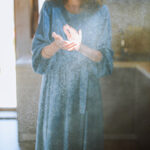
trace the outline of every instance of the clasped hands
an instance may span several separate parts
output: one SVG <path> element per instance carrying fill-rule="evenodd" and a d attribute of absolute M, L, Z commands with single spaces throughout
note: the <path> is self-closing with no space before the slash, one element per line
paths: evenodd
<path fill-rule="evenodd" d="M 66 35 L 68 40 L 65 40 L 59 35 L 54 32 L 53 31 L 52 36 L 55 40 L 55 42 L 58 48 L 70 51 L 74 50 L 79 51 L 81 44 L 82 36 L 82 32 L 81 30 L 77 31 L 72 27 L 67 24 L 63 26 L 63 31 L 64 31 Z"/>

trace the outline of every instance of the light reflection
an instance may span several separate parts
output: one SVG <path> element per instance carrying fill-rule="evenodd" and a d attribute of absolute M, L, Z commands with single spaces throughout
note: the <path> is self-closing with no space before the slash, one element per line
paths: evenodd
<path fill-rule="evenodd" d="M 39 7 L 38 11 L 40 12 L 40 11 L 45 0 L 38 0 L 38 9 Z"/>
<path fill-rule="evenodd" d="M 15 61 L 15 57 L 14 38 L 14 0 L 4 0 L 6 1 L 1 1 L 0 10 L 0 17 L 1 21 L 0 26 L 0 42 L 1 40 L 0 49 L 0 108 L 5 107 L 16 107 L 17 103 L 16 102 L 16 78 Z"/>

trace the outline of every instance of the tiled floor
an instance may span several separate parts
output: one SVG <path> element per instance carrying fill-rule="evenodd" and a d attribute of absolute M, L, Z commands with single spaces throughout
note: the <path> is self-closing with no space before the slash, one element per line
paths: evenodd
<path fill-rule="evenodd" d="M 16 116 L 16 114 L 14 113 L 10 114 L 5 112 L 4 114 L 7 119 L 4 119 L 4 117 L 1 111 L 0 116 L 0 150 L 34 150 L 35 148 L 35 143 L 33 142 L 26 142 L 18 143 L 18 124 L 17 119 L 10 119 L 11 117 L 15 118 Z M 138 143 L 134 141 L 130 141 L 120 140 L 121 141 L 115 140 L 109 140 L 105 141 L 105 150 L 139 150 L 137 146 L 138 144 Z"/>

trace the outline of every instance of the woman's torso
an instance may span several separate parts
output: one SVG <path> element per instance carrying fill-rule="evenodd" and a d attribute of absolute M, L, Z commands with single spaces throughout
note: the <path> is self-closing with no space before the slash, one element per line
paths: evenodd
<path fill-rule="evenodd" d="M 95 12 L 91 13 L 87 10 L 80 12 L 82 13 L 77 14 L 73 14 L 67 11 L 64 6 L 58 6 L 52 1 L 50 1 L 49 4 L 48 8 L 48 12 L 50 15 L 51 27 L 50 34 L 49 32 L 50 39 L 52 38 L 51 34 L 53 33 L 51 32 L 55 32 L 63 37 L 64 40 L 67 40 L 67 38 L 63 30 L 63 26 L 66 24 L 68 24 L 74 28 L 78 31 L 80 28 L 82 31 L 82 43 L 90 47 L 91 48 L 96 49 L 97 47 L 97 43 L 99 43 L 99 38 L 103 29 L 102 30 L 103 26 L 104 20 L 105 19 L 103 10 L 105 6 L 104 4 L 101 8 L 99 7 Z M 82 61 L 86 57 L 84 56 L 80 53 L 76 51 L 74 51 L 60 50 L 57 55 L 60 58 L 56 61 L 59 63 L 59 60 L 61 64 L 66 62 L 67 63 L 75 61 L 75 63 L 80 63 L 80 66 Z"/>

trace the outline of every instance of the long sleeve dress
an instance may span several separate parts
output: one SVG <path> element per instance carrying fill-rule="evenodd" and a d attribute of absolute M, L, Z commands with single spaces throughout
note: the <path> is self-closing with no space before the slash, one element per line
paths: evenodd
<path fill-rule="evenodd" d="M 42 75 L 42 78 L 40 94 L 38 110 L 38 114 L 36 132 L 36 138 L 35 149 L 38 150 L 104 150 L 103 111 L 99 78 L 111 74 L 113 70 L 113 57 L 114 53 L 111 44 L 111 24 L 109 10 L 106 4 L 91 13 L 90 11 L 86 10 L 78 14 L 73 14 L 67 11 L 67 10 L 64 6 L 57 5 L 51 1 L 45 1 L 40 12 L 40 15 L 37 28 L 32 41 L 32 67 L 34 72 Z M 82 29 L 82 42 L 89 47 L 101 51 L 103 56 L 101 61 L 97 62 L 92 61 L 91 59 L 77 51 L 69 51 L 61 49 L 50 58 L 44 58 L 41 54 L 41 49 L 53 42 L 52 32 L 55 32 L 60 35 L 66 40 L 68 39 L 63 31 L 63 25 L 68 24 L 77 30 Z"/>

